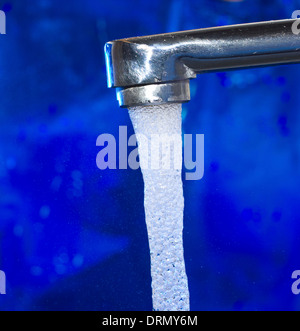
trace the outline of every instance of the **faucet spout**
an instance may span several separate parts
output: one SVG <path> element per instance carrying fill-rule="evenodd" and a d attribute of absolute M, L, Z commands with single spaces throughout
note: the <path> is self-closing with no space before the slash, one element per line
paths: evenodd
<path fill-rule="evenodd" d="M 107 43 L 105 47 L 108 81 L 108 86 L 117 88 L 117 97 L 121 107 L 126 107 L 140 105 L 182 102 L 190 101 L 189 80 L 195 78 L 197 74 L 235 69 L 293 63 L 300 63 L 300 36 L 293 33 L 292 26 L 296 20 L 285 20 L 245 24 L 187 31 L 140 37 L 118 40 Z"/>

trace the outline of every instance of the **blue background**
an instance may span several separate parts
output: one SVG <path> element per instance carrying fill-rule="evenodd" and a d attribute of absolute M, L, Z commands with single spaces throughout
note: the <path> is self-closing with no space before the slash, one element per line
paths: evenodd
<path fill-rule="evenodd" d="M 140 171 L 127 170 L 101 171 L 96 167 L 96 137 L 103 133 L 118 135 L 119 125 L 127 125 L 131 135 L 132 129 L 127 112 L 118 108 L 114 91 L 107 89 L 103 48 L 106 41 L 126 37 L 230 24 L 289 18 L 294 10 L 300 9 L 300 1 L 286 0 L 247 0 L 239 2 L 212 0 L 151 0 L 111 1 L 75 0 L 71 1 L 46 0 L 0 1 L 0 6 L 7 14 L 7 36 L 0 36 L 0 268 L 7 273 L 7 295 L 0 296 L 0 310 L 151 310 L 150 263 L 143 207 L 143 183 Z M 300 310 L 300 298 L 291 293 L 292 272 L 300 268 L 300 120 L 299 65 L 286 66 L 200 75 L 192 84 L 192 101 L 184 106 L 184 133 L 205 133 L 205 178 L 196 182 L 184 182 L 185 198 L 185 254 L 190 286 L 192 310 Z"/>

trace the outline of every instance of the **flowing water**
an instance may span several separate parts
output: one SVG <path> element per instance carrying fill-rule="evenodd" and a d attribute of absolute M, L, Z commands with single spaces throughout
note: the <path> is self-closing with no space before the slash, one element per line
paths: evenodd
<path fill-rule="evenodd" d="M 139 146 L 139 154 L 145 187 L 144 204 L 150 249 L 153 302 L 153 309 L 157 311 L 189 311 L 189 296 L 188 283 L 185 268 L 182 236 L 183 228 L 183 218 L 184 202 L 182 182 L 182 120 L 181 116 L 182 110 L 181 104 L 170 104 L 166 105 L 134 107 L 128 110 L 135 130 Z M 174 137 L 174 143 L 170 145 L 170 153 L 162 146 L 167 146 L 172 136 Z M 160 161 L 158 167 L 156 161 Z"/>

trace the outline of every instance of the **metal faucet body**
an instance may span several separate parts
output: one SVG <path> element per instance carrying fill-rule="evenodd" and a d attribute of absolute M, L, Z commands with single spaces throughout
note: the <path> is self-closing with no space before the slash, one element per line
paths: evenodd
<path fill-rule="evenodd" d="M 235 69 L 291 63 L 300 63 L 300 36 L 292 33 L 292 26 L 295 20 L 282 20 L 203 29 L 140 37 L 118 40 L 107 43 L 105 48 L 108 82 L 108 86 L 117 88 L 117 97 L 121 107 L 169 103 L 182 103 L 190 100 L 189 80 L 195 78 L 197 74 Z"/>

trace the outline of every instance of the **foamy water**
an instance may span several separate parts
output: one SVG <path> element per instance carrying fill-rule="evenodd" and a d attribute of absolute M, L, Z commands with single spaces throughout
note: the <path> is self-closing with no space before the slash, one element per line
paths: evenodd
<path fill-rule="evenodd" d="M 133 124 L 139 145 L 140 160 L 145 186 L 145 198 L 144 202 L 151 257 L 151 267 L 153 302 L 153 308 L 157 311 L 190 311 L 188 283 L 185 268 L 182 237 L 184 200 L 181 174 L 182 170 L 182 121 L 181 116 L 182 108 L 181 104 L 168 104 L 169 105 L 135 107 L 128 110 Z M 147 144 L 157 136 L 168 145 L 168 136 L 175 136 L 179 137 L 171 150 L 170 156 L 171 168 L 167 169 L 164 159 L 165 151 L 158 152 L 159 145 L 152 144 L 152 148 Z M 160 168 L 151 167 L 151 163 L 159 154 Z"/>

